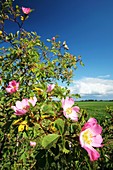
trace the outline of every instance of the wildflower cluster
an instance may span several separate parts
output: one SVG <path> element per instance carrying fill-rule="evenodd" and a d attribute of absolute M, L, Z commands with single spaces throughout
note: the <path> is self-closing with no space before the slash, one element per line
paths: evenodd
<path fill-rule="evenodd" d="M 102 147 L 102 144 L 101 144 L 103 140 L 101 135 L 102 129 L 102 127 L 98 124 L 96 119 L 94 118 L 90 118 L 86 124 L 82 127 L 79 138 L 81 146 L 87 151 L 91 161 L 93 161 L 97 160 L 100 156 L 100 154 L 92 147 Z M 61 101 L 63 110 L 63 114 L 67 119 L 71 119 L 72 121 L 77 122 L 78 120 L 78 115 L 80 111 L 80 108 L 77 106 L 73 106 L 74 104 L 74 99 L 68 97 L 67 96 L 65 100 L 64 97 Z M 18 116 L 22 116 L 26 114 L 29 111 L 30 105 L 35 106 L 37 99 L 35 95 L 34 97 L 33 97 L 29 99 L 26 98 L 21 101 L 16 101 L 16 106 L 11 106 L 11 107 L 15 112 L 14 114 Z M 19 90 L 19 82 L 17 82 L 14 80 L 12 81 L 11 81 L 6 89 L 7 92 L 11 94 L 17 92 L 15 91 Z M 47 87 L 47 93 L 51 92 L 55 87 L 55 84 L 49 84 Z M 19 131 L 24 131 L 24 126 L 28 125 L 26 121 L 23 121 L 19 127 Z M 30 146 L 35 146 L 36 144 L 36 142 L 34 142 L 30 141 Z"/>

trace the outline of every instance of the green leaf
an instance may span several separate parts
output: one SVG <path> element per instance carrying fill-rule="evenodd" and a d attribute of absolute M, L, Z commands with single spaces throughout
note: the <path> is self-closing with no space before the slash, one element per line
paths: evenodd
<path fill-rule="evenodd" d="M 26 162 L 26 153 L 25 152 L 20 156 L 20 160 L 23 160 L 21 161 Z"/>
<path fill-rule="evenodd" d="M 44 114 L 53 115 L 55 114 L 53 108 L 54 107 L 50 104 L 44 104 L 42 110 L 44 113 Z"/>
<path fill-rule="evenodd" d="M 64 130 L 64 121 L 63 120 L 59 118 L 60 119 L 57 119 L 54 123 L 56 128 L 59 130 L 60 134 L 63 134 Z"/>
<path fill-rule="evenodd" d="M 42 141 L 42 146 L 46 149 L 48 149 L 52 147 L 54 143 L 55 144 L 56 143 L 60 136 L 61 135 L 55 134 L 50 134 L 46 136 L 45 136 Z"/>
<path fill-rule="evenodd" d="M 80 64 L 80 65 L 84 66 L 84 64 L 81 59 Z"/>
<path fill-rule="evenodd" d="M 23 138 L 25 138 L 26 140 L 27 136 L 26 132 L 23 132 Z"/>

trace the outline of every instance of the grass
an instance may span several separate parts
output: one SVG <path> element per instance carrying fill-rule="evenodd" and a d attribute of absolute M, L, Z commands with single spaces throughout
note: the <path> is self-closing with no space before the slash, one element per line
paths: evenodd
<path fill-rule="evenodd" d="M 85 109 L 87 112 L 89 116 L 90 118 L 90 116 L 94 117 L 98 119 L 104 119 L 107 115 L 109 118 L 109 115 L 106 111 L 107 106 L 108 107 L 112 107 L 113 109 L 113 102 L 111 101 L 85 101 L 87 102 L 83 101 L 78 101 L 80 102 L 76 102 L 80 108 Z"/>

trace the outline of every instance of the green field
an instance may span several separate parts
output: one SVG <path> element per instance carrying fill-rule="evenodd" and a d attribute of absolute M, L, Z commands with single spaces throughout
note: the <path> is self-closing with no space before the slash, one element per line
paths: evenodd
<path fill-rule="evenodd" d="M 90 117 L 91 116 L 92 116 L 98 119 L 103 119 L 108 115 L 109 116 L 107 112 L 106 111 L 106 107 L 112 107 L 113 109 L 113 102 L 111 101 L 78 101 L 80 102 L 76 102 L 80 108 L 85 109 Z"/>

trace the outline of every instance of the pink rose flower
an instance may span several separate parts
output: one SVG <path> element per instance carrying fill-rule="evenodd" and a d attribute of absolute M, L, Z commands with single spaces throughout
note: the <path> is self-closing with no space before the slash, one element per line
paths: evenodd
<path fill-rule="evenodd" d="M 19 87 L 19 82 L 17 82 L 14 80 L 12 81 L 10 81 L 8 87 L 7 85 L 6 91 L 11 94 L 17 91 Z"/>
<path fill-rule="evenodd" d="M 82 147 L 87 151 L 91 161 L 92 161 L 99 160 L 97 159 L 101 156 L 100 155 L 93 147 L 102 147 L 103 145 L 101 144 L 103 140 L 101 135 L 100 135 L 102 131 L 102 127 L 98 124 L 96 119 L 94 118 L 90 118 L 87 123 L 86 122 L 82 129 L 79 137 L 80 142 L 81 146 Z"/>
<path fill-rule="evenodd" d="M 47 88 L 47 92 L 50 92 L 54 89 L 55 85 L 56 84 L 49 84 Z"/>
<path fill-rule="evenodd" d="M 16 101 L 16 106 L 11 106 L 11 108 L 16 112 L 14 114 L 18 116 L 21 116 L 25 114 L 28 110 L 30 106 L 29 105 L 28 99 L 24 99 L 21 101 Z"/>
<path fill-rule="evenodd" d="M 31 106 L 35 106 L 35 105 L 37 101 L 37 100 L 36 96 L 35 96 L 31 98 L 27 101 L 33 105 Z"/>
<path fill-rule="evenodd" d="M 22 7 L 22 11 L 23 13 L 28 15 L 30 13 L 31 9 L 29 8 Z"/>
<path fill-rule="evenodd" d="M 35 147 L 36 146 L 36 142 L 30 141 L 30 146 Z"/>
<path fill-rule="evenodd" d="M 66 99 L 62 99 L 61 103 L 62 102 L 63 113 L 66 118 L 69 118 L 74 121 L 78 121 L 78 116 L 77 112 L 79 112 L 80 108 L 77 106 L 72 107 L 74 104 L 74 100 L 72 98 L 66 97 Z"/>

